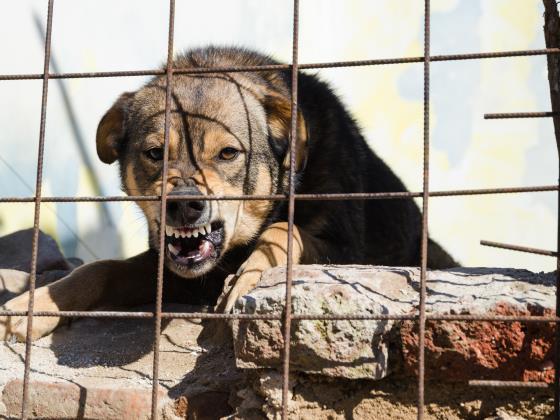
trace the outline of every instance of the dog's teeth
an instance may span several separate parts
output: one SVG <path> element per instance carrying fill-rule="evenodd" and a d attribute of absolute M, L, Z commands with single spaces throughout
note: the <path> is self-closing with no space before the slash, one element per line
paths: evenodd
<path fill-rule="evenodd" d="M 170 226 L 166 226 L 165 228 L 166 236 L 171 236 L 171 228 Z"/>
<path fill-rule="evenodd" d="M 192 236 L 193 235 L 196 239 L 198 236 L 199 231 L 197 230 L 193 230 Z"/>
<path fill-rule="evenodd" d="M 204 225 L 206 226 L 204 227 L 207 234 L 211 233 L 212 229 L 211 231 L 211 224 L 206 224 L 208 225 Z"/>
<path fill-rule="evenodd" d="M 203 226 L 201 227 L 200 227 L 198 231 L 200 235 L 205 235 L 206 231 L 205 233 L 205 227 Z"/>
<path fill-rule="evenodd" d="M 179 254 L 180 250 L 179 250 L 174 246 L 170 243 L 168 243 L 168 250 L 175 256 L 177 256 Z"/>
<path fill-rule="evenodd" d="M 172 233 L 174 233 L 175 238 L 179 238 L 180 236 L 180 232 L 176 230 Z"/>
<path fill-rule="evenodd" d="M 180 233 L 181 238 L 185 238 L 186 236 L 186 232 L 183 231 L 181 232 Z"/>
<path fill-rule="evenodd" d="M 186 236 L 187 238 L 191 238 L 192 234 L 190 230 L 186 232 Z"/>

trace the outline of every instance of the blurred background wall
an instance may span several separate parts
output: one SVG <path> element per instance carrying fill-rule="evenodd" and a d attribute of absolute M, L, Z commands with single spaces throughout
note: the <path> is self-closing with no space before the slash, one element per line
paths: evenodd
<path fill-rule="evenodd" d="M 495 121 L 482 119 L 485 112 L 545 111 L 550 109 L 545 56 L 433 63 L 431 85 L 431 190 L 542 185 L 557 183 L 557 155 L 551 119 Z M 166 0 L 56 0 L 51 48 L 59 72 L 71 72 L 152 69 L 164 62 L 166 53 L 168 6 Z M 538 271 L 554 269 L 554 259 L 481 247 L 480 238 L 554 250 L 556 246 L 556 198 L 554 193 L 430 199 L 430 232 L 465 265 L 522 267 Z M 410 190 L 421 191 L 423 64 L 416 64 L 321 70 L 317 73 L 332 84 L 360 124 L 371 147 L 392 166 Z M 138 88 L 147 78 L 126 78 L 51 80 L 49 88 L 43 195 L 97 195 L 96 181 L 105 195 L 120 194 L 117 168 L 99 163 L 95 151 L 95 131 L 99 119 L 121 92 Z M 414 0 L 301 0 L 300 62 L 315 62 L 423 55 L 423 1 Z M 442 54 L 544 48 L 541 0 L 432 0 L 432 54 Z M 289 62 L 291 55 L 291 1 L 267 0 L 177 0 L 175 51 L 213 43 L 248 46 Z M 139 210 L 134 204 L 55 203 L 42 205 L 41 228 L 55 236 L 68 256 L 76 255 L 88 261 L 98 258 L 130 256 L 147 248 L 146 228 Z M 34 192 L 42 81 L 0 81 L 0 196 L 30 196 Z M 35 20 L 45 24 L 46 0 L 22 0 L 5 4 L 0 15 L 0 73 L 42 73 L 43 41 Z M 0 235 L 33 225 L 33 204 L 0 204 Z"/>

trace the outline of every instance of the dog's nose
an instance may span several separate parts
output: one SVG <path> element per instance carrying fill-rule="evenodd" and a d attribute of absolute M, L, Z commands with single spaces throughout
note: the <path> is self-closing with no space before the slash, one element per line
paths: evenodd
<path fill-rule="evenodd" d="M 187 200 L 168 200 L 167 205 L 167 224 L 174 226 L 180 226 L 197 224 L 203 224 L 208 222 L 209 214 L 209 207 L 207 201 L 203 200 L 189 199 Z M 175 189 L 171 191 L 168 197 L 185 196 L 192 196 L 203 195 L 197 187 L 182 187 L 184 188 Z"/>

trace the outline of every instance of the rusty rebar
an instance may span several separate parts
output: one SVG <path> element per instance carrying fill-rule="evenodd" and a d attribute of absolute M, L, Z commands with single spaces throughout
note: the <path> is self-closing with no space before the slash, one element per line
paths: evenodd
<path fill-rule="evenodd" d="M 282 386 L 282 420 L 288 420 L 289 391 L 289 376 L 290 354 L 291 332 L 291 309 L 293 266 L 293 242 L 295 203 L 295 182 L 297 142 L 298 132 L 297 128 L 298 110 L 298 79 L 299 69 L 298 65 L 299 33 L 299 0 L 293 0 L 293 13 L 292 54 L 291 77 L 291 107 L 290 130 L 290 144 L 289 151 L 290 155 L 288 197 L 287 261 L 286 274 L 286 284 L 283 326 L 284 326 L 283 337 L 284 338 L 282 371 L 283 375 Z"/>
<path fill-rule="evenodd" d="M 492 113 L 484 114 L 484 119 L 515 119 L 522 118 L 520 119 L 527 118 L 545 118 L 559 116 L 560 114 L 559 112 L 520 112 L 516 113 Z"/>
<path fill-rule="evenodd" d="M 167 193 L 168 161 L 169 159 L 169 135 L 171 119 L 171 104 L 173 69 L 173 54 L 174 32 L 175 8 L 175 0 L 169 0 L 168 40 L 166 74 L 166 89 L 165 106 L 164 129 L 164 150 L 162 176 L 162 186 L 160 212 L 159 247 L 157 279 L 154 335 L 152 387 L 151 414 L 152 420 L 156 420 L 158 416 L 159 367 L 160 345 L 162 311 L 165 244 Z"/>
<path fill-rule="evenodd" d="M 429 321 L 478 322 L 501 322 L 548 323 L 555 323 L 560 322 L 560 317 L 554 316 L 533 316 L 529 315 L 521 316 L 496 315 L 482 314 L 451 314 L 427 313 L 425 319 Z M 319 320 L 326 321 L 349 320 L 360 320 L 364 321 L 373 320 L 419 320 L 419 315 L 411 314 L 378 314 L 378 315 L 364 314 L 292 314 L 292 320 Z"/>
<path fill-rule="evenodd" d="M 44 155 L 46 123 L 46 117 L 48 101 L 49 68 L 51 49 L 52 27 L 54 0 L 48 0 L 47 21 L 44 50 L 44 60 L 41 109 L 39 137 L 36 177 L 34 220 L 32 243 L 32 251 L 29 281 L 29 294 L 27 320 L 23 382 L 22 397 L 21 418 L 25 420 L 28 416 L 27 412 L 29 397 L 29 383 L 31 360 L 31 341 L 33 322 L 33 311 L 37 271 L 40 216 L 42 188 L 43 165 Z"/>
<path fill-rule="evenodd" d="M 513 388 L 538 388 L 545 389 L 550 388 L 551 385 L 545 382 L 534 382 L 512 381 L 490 380 L 470 380 L 468 383 L 469 386 L 490 387 Z"/>
<path fill-rule="evenodd" d="M 478 59 L 507 58 L 528 56 L 549 55 L 560 54 L 560 48 L 548 48 L 546 49 L 516 50 L 508 51 L 437 55 L 430 57 L 430 62 L 460 61 Z M 298 68 L 302 70 L 332 68 L 342 68 L 400 64 L 421 63 L 425 60 L 423 55 L 413 57 L 406 57 L 364 60 L 343 61 L 319 63 L 299 64 Z M 146 70 L 112 71 L 90 72 L 76 72 L 54 73 L 49 74 L 49 79 L 96 78 L 119 77 L 133 77 L 162 76 L 166 74 L 166 69 L 148 69 Z M 290 70 L 291 64 L 276 64 L 274 65 L 218 67 L 204 68 L 177 68 L 173 70 L 175 74 L 194 74 L 234 72 L 250 72 L 269 71 Z M 39 73 L 28 74 L 22 73 L 18 74 L 0 74 L 0 81 L 39 80 L 43 78 L 43 74 Z"/>
<path fill-rule="evenodd" d="M 424 120 L 423 143 L 423 185 L 422 208 L 422 226 L 420 250 L 421 254 L 420 285 L 419 310 L 418 369 L 418 387 L 417 416 L 419 420 L 422 420 L 424 416 L 424 402 L 425 394 L 424 390 L 425 378 L 425 337 L 426 315 L 426 291 L 428 247 L 428 214 L 429 192 L 429 178 L 430 120 L 430 34 L 430 0 L 424 0 L 424 95 L 423 102 Z"/>
<path fill-rule="evenodd" d="M 294 199 L 303 201 L 362 200 L 389 199 L 398 199 L 419 198 L 423 196 L 423 192 L 383 192 L 379 193 L 338 193 L 316 194 L 294 194 Z M 508 194 L 534 192 L 551 192 L 558 191 L 560 185 L 546 185 L 542 186 L 497 188 L 451 190 L 429 191 L 429 197 L 465 196 L 479 195 Z M 289 196 L 277 194 L 275 195 L 228 195 L 224 196 L 216 195 L 198 196 L 186 195 L 166 197 L 168 201 L 179 201 L 196 199 L 202 201 L 258 201 L 262 200 L 279 201 L 288 201 Z M 60 196 L 52 197 L 42 197 L 42 202 L 97 202 L 104 201 L 127 202 L 136 201 L 140 202 L 149 201 L 158 201 L 162 198 L 158 196 L 110 196 L 102 197 L 98 196 L 64 197 Z M 0 203 L 31 203 L 35 201 L 35 197 L 0 197 Z"/>
<path fill-rule="evenodd" d="M 558 158 L 558 175 L 560 180 L 560 60 L 556 57 L 547 56 L 547 66 L 551 104 L 553 119 L 555 137 L 557 146 Z M 545 10 L 544 17 L 544 28 L 545 42 L 547 47 L 551 46 L 560 47 L 560 18 L 556 0 L 543 0 Z M 555 345 L 554 366 L 555 370 L 554 383 L 554 419 L 560 420 L 560 329 L 557 324 L 555 327 Z M 557 195 L 557 220 L 556 285 L 556 306 L 555 310 L 556 316 L 560 316 L 560 208 L 560 189 Z"/>
<path fill-rule="evenodd" d="M 524 315 L 520 316 L 508 315 L 468 314 L 451 314 L 429 313 L 425 315 L 427 321 L 477 322 L 503 322 L 510 323 L 514 322 L 533 323 L 560 323 L 560 316 L 546 316 Z M 33 311 L 33 317 L 40 317 L 83 318 L 97 318 L 142 319 L 155 317 L 155 312 L 139 311 Z M 283 320 L 285 315 L 278 313 L 254 314 L 232 313 L 184 312 L 161 312 L 162 319 L 217 319 L 246 321 L 261 320 Z M 364 321 L 397 320 L 419 320 L 419 314 L 411 313 L 407 314 L 292 314 L 291 320 L 310 320 L 333 321 L 347 320 Z M 26 316 L 29 311 L 0 310 L 0 316 Z"/>
<path fill-rule="evenodd" d="M 554 251 L 545 250 L 541 249 L 533 248 L 522 246 L 501 243 L 483 240 L 479 243 L 484 246 L 493 247 L 502 249 L 511 250 L 528 253 L 547 256 L 557 257 L 558 253 Z"/>

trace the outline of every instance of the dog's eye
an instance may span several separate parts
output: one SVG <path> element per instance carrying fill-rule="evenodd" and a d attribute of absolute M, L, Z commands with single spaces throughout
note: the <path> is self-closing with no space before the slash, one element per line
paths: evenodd
<path fill-rule="evenodd" d="M 240 151 L 232 147 L 227 147 L 223 149 L 219 153 L 218 157 L 220 160 L 224 160 L 228 161 L 234 159 L 239 155 Z"/>
<path fill-rule="evenodd" d="M 158 147 L 154 147 L 146 151 L 145 153 L 151 160 L 158 161 L 163 159 L 163 157 L 164 153 L 163 148 Z"/>

